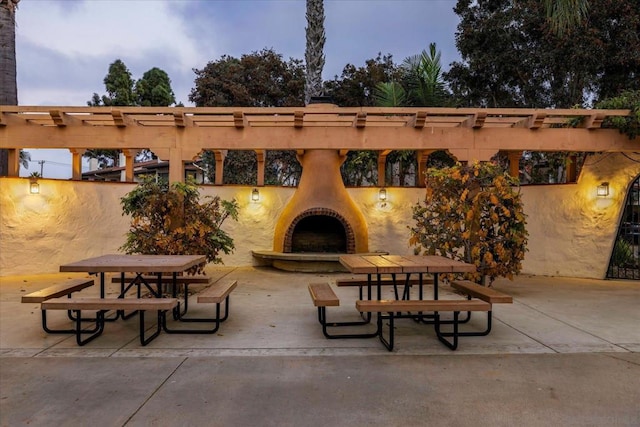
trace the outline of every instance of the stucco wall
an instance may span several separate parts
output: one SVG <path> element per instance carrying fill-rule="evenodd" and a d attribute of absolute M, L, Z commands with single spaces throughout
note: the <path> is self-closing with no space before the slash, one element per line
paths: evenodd
<path fill-rule="evenodd" d="M 58 272 L 58 265 L 92 256 L 117 252 L 128 229 L 129 218 L 122 215 L 119 199 L 133 188 L 135 184 L 79 182 L 40 179 L 41 193 L 33 196 L 28 193 L 28 179 L 0 178 L 0 272 L 1 276 Z M 577 185 L 531 186 L 522 188 L 529 233 L 529 250 L 523 264 L 523 273 L 542 275 L 604 278 L 627 189 L 640 171 L 640 165 L 619 154 L 605 154 L 590 157 Z M 204 186 L 201 195 L 218 195 L 225 199 L 236 198 L 240 204 L 239 222 L 227 221 L 224 228 L 234 237 L 236 248 L 235 253 L 222 257 L 226 266 L 253 265 L 251 250 L 271 250 L 273 246 L 273 233 L 279 214 L 296 189 L 290 188 L 260 187 L 260 203 L 250 203 L 251 187 L 238 186 L 213 187 Z M 382 250 L 399 254 L 410 254 L 407 225 L 412 224 L 411 207 L 423 197 L 424 190 L 413 188 L 389 188 L 387 206 L 379 206 L 376 188 L 349 189 L 349 193 L 365 215 L 368 225 L 370 251 Z M 603 181 L 610 182 L 611 193 L 608 198 L 596 198 L 596 185 Z"/>

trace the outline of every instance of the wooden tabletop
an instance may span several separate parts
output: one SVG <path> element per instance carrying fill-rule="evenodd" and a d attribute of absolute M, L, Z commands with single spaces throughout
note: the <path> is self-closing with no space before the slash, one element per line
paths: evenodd
<path fill-rule="evenodd" d="M 396 255 L 359 255 L 344 255 L 339 258 L 340 263 L 344 266 L 352 273 L 361 274 L 406 273 L 452 273 L 475 272 L 477 267 L 474 265 L 440 256 L 431 256 L 409 255 L 404 256 Z"/>
<path fill-rule="evenodd" d="M 148 273 L 165 273 L 182 272 L 192 267 L 206 262 L 206 255 L 130 255 L 112 254 L 82 260 L 60 266 L 60 272 L 88 272 L 92 273 L 103 272 L 125 272 Z"/>

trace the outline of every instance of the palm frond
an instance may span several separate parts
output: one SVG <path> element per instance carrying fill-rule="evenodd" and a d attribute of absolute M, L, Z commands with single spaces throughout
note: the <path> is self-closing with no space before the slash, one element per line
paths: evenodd
<path fill-rule="evenodd" d="M 408 99 L 406 91 L 399 83 L 393 82 L 381 82 L 376 85 L 373 96 L 377 106 L 386 107 L 397 107 L 406 105 Z"/>

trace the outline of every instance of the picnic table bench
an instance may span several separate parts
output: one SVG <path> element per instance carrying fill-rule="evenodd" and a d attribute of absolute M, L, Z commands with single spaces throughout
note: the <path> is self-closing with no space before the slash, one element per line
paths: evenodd
<path fill-rule="evenodd" d="M 481 300 L 357 300 L 356 307 L 359 312 L 377 313 L 377 335 L 385 347 L 391 352 L 394 347 L 394 320 L 399 312 L 434 312 L 434 326 L 437 338 L 451 350 L 456 350 L 458 346 L 458 337 L 466 334 L 459 331 L 459 312 L 483 311 L 487 312 L 491 310 L 491 304 Z M 446 323 L 440 320 L 439 312 L 452 312 L 454 317 L 453 322 L 445 322 L 452 325 L 453 329 L 450 333 L 441 330 L 441 325 Z M 383 336 L 383 320 L 388 320 L 388 339 Z M 451 336 L 451 340 L 446 339 Z"/>
<path fill-rule="evenodd" d="M 467 296 L 467 299 L 476 298 L 492 304 L 513 303 L 513 298 L 509 295 L 505 294 L 494 289 L 466 280 L 455 280 L 450 283 L 450 286 L 454 289 Z M 484 336 L 490 333 L 492 326 L 492 310 L 487 311 L 487 320 L 485 330 L 476 332 L 464 332 L 463 334 L 467 336 Z M 459 323 L 465 323 L 469 321 L 471 317 L 471 312 L 468 312 L 466 318 Z"/>
<path fill-rule="evenodd" d="M 166 320 L 166 312 L 176 307 L 178 303 L 177 298 L 131 298 L 127 299 L 121 298 L 55 298 L 41 302 L 41 311 L 52 310 L 70 310 L 76 312 L 74 332 L 76 336 L 77 345 L 83 346 L 102 334 L 105 323 L 105 312 L 112 310 L 133 310 L 139 312 L 139 331 L 141 345 L 146 345 L 158 336 Z M 155 332 L 145 338 L 145 311 L 157 311 L 157 326 Z M 96 312 L 95 327 L 83 330 L 81 312 L 89 310 Z"/>
<path fill-rule="evenodd" d="M 172 288 L 171 295 L 174 299 L 178 297 L 178 291 L 177 287 L 183 286 L 183 303 L 178 305 L 174 313 L 174 319 L 181 318 L 188 311 L 189 293 L 188 285 L 195 284 L 209 284 L 211 278 L 204 275 L 181 275 L 175 277 L 175 282 L 173 275 L 138 275 L 122 273 L 111 278 L 111 283 L 121 284 L 121 294 L 124 294 L 129 287 L 138 285 L 138 297 L 140 297 L 140 289 L 143 284 L 151 290 L 151 284 L 169 285 L 173 286 L 175 283 L 176 287 Z"/>
<path fill-rule="evenodd" d="M 327 339 L 344 338 L 371 338 L 378 335 L 377 331 L 372 333 L 352 334 L 354 333 L 334 334 L 329 332 L 328 328 L 338 327 L 361 326 L 371 322 L 368 319 L 360 321 L 336 322 L 331 322 L 327 321 L 326 307 L 335 307 L 340 305 L 340 300 L 331 287 L 329 283 L 324 282 L 322 283 L 309 283 L 308 288 L 313 302 L 318 311 L 318 320 L 322 327 L 323 334 Z"/>
<path fill-rule="evenodd" d="M 210 318 L 187 317 L 181 316 L 177 319 L 181 322 L 214 323 L 210 329 L 189 329 L 183 328 L 175 329 L 169 328 L 166 322 L 163 325 L 163 329 L 168 333 L 197 334 L 213 334 L 219 329 L 220 323 L 225 321 L 228 317 L 229 313 L 230 295 L 237 285 L 237 280 L 230 280 L 226 281 L 220 281 L 213 283 L 207 288 L 197 294 L 197 304 L 215 304 L 215 313 L 214 317 Z M 221 317 L 221 308 L 224 307 L 224 315 Z M 208 279 L 210 283 L 214 279 Z"/>
<path fill-rule="evenodd" d="M 86 288 L 94 285 L 94 280 L 85 278 L 77 278 L 73 279 L 68 279 L 62 282 L 22 296 L 21 303 L 41 303 L 48 300 L 65 296 L 71 298 L 72 294 Z M 54 334 L 59 333 L 63 334 L 74 333 L 75 329 L 51 329 L 47 324 L 47 319 L 46 310 L 41 310 L 42 327 L 45 332 Z M 66 311 L 70 320 L 75 321 L 75 318 L 70 311 Z"/>

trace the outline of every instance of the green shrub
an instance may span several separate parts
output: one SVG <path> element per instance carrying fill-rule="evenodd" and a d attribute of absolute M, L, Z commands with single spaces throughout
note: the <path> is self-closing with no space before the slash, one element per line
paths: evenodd
<path fill-rule="evenodd" d="M 479 282 L 484 274 L 493 282 L 496 277 L 506 277 L 510 279 L 521 270 L 521 262 L 524 258 L 528 234 L 525 228 L 525 216 L 520 194 L 513 189 L 518 185 L 517 179 L 512 177 L 497 165 L 489 163 L 476 163 L 472 165 L 458 165 L 441 169 L 431 168 L 427 170 L 427 187 L 425 200 L 415 205 L 413 209 L 414 227 L 409 227 L 411 233 L 410 244 L 416 246 L 415 253 L 429 255 L 440 255 L 475 264 L 479 272 L 466 274 L 466 278 Z"/>
<path fill-rule="evenodd" d="M 191 181 L 169 185 L 166 181 L 156 182 L 152 176 L 146 176 L 136 188 L 122 198 L 123 215 L 131 215 L 132 219 L 126 242 L 120 249 L 128 254 L 152 254 L 175 255 L 179 254 L 206 255 L 207 262 L 222 263 L 219 253 L 230 254 L 234 248 L 233 238 L 220 228 L 228 216 L 237 221 L 238 207 L 236 200 L 228 201 L 222 200 L 218 197 L 207 196 L 205 201 L 201 203 L 198 187 Z M 189 272 L 202 272 L 204 264 Z"/>
<path fill-rule="evenodd" d="M 633 248 L 630 243 L 623 239 L 618 238 L 615 243 L 611 261 L 611 264 L 618 267 L 622 267 L 626 265 L 633 264 L 634 260 Z"/>

